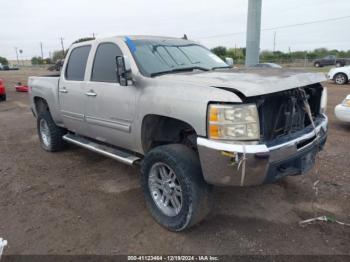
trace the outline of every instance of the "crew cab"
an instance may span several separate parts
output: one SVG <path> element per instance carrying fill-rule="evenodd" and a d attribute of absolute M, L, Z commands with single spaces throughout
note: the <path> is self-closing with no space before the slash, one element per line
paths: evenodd
<path fill-rule="evenodd" d="M 212 206 L 212 186 L 248 186 L 272 183 L 283 177 L 304 174 L 313 167 L 315 157 L 324 145 L 327 135 L 327 118 L 325 112 L 327 97 L 326 88 L 320 84 L 326 77 L 322 74 L 309 73 L 279 69 L 234 69 L 209 50 L 196 42 L 177 38 L 146 36 L 119 36 L 74 44 L 70 48 L 60 74 L 56 76 L 29 78 L 31 108 L 37 120 L 37 128 L 42 148 L 52 152 L 64 149 L 67 141 L 130 165 L 139 164 L 141 168 L 141 184 L 148 209 L 157 222 L 171 231 L 181 231 L 194 225 L 205 218 Z"/>
<path fill-rule="evenodd" d="M 334 55 L 329 55 L 320 59 L 316 59 L 314 62 L 314 66 L 317 67 L 321 67 L 325 66 L 334 65 L 337 67 L 341 67 L 344 66 L 350 62 L 350 59 L 344 58 L 338 58 Z"/>

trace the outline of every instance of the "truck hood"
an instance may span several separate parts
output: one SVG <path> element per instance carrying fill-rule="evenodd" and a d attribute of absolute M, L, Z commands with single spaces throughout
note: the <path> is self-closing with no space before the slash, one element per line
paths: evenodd
<path fill-rule="evenodd" d="M 327 80 L 324 74 L 320 73 L 310 73 L 298 70 L 272 69 L 234 69 L 230 70 L 226 70 L 202 72 L 195 72 L 176 74 L 170 74 L 158 77 L 173 81 L 208 86 L 230 89 L 233 91 L 242 93 L 244 96 L 248 97 L 262 95 L 286 90 L 318 83 Z"/>

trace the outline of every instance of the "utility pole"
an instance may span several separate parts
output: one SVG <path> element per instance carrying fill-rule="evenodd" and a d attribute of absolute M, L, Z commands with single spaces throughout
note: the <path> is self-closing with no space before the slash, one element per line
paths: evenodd
<path fill-rule="evenodd" d="M 44 60 L 43 51 L 43 46 L 41 41 L 40 43 L 41 52 L 41 56 L 42 60 Z"/>
<path fill-rule="evenodd" d="M 273 48 L 273 52 L 277 51 L 276 50 L 276 30 L 274 33 L 274 39 Z"/>
<path fill-rule="evenodd" d="M 64 49 L 64 45 L 63 40 L 64 40 L 61 36 L 60 40 L 62 48 L 63 54 L 64 57 L 65 50 Z"/>
<path fill-rule="evenodd" d="M 290 62 L 292 62 L 292 56 L 291 47 L 288 47 L 290 58 Z"/>
<path fill-rule="evenodd" d="M 19 65 L 19 60 L 18 51 L 18 47 L 14 47 L 16 54 L 17 61 L 17 65 Z"/>
<path fill-rule="evenodd" d="M 22 55 L 23 51 L 22 49 L 19 49 L 19 54 Z M 22 64 L 24 67 L 24 59 L 22 59 Z"/>
<path fill-rule="evenodd" d="M 246 60 L 245 62 L 246 66 L 254 65 L 259 63 L 260 45 L 261 22 L 261 18 L 262 0 L 249 0 L 248 5 L 247 29 L 246 46 Z"/>

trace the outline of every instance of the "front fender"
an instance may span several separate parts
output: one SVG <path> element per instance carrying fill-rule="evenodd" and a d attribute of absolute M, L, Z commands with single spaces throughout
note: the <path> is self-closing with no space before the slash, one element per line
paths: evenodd
<path fill-rule="evenodd" d="M 138 108 L 134 129 L 136 134 L 137 145 L 139 153 L 143 153 L 141 134 L 142 122 L 145 116 L 152 114 L 157 115 L 174 118 L 185 122 L 194 128 L 198 136 L 207 136 L 207 107 L 210 102 L 243 102 L 237 95 L 232 92 L 215 88 L 213 87 L 198 86 L 191 84 L 168 83 L 152 81 L 152 85 L 145 83 L 141 88 L 140 95 L 137 102 Z"/>

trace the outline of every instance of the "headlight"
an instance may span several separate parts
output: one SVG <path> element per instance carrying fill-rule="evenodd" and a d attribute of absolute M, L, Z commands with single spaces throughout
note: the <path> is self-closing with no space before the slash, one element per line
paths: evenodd
<path fill-rule="evenodd" d="M 327 103 L 328 98 L 327 89 L 328 88 L 324 87 L 323 88 L 321 99 L 320 109 L 320 113 L 326 113 Z"/>
<path fill-rule="evenodd" d="M 255 104 L 248 104 L 226 105 L 211 104 L 208 108 L 208 135 L 210 139 L 235 140 L 258 140 L 260 136 L 259 118 L 257 108 Z"/>

